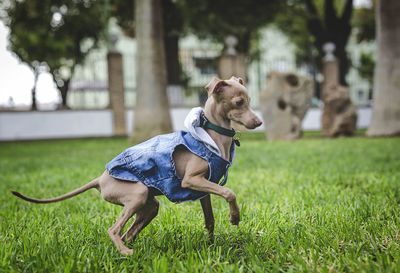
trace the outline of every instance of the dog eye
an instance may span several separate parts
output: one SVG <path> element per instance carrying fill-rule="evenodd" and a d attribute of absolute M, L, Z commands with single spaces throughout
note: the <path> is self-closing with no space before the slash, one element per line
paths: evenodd
<path fill-rule="evenodd" d="M 236 102 L 236 105 L 240 107 L 241 106 L 244 104 L 244 100 L 240 100 Z"/>

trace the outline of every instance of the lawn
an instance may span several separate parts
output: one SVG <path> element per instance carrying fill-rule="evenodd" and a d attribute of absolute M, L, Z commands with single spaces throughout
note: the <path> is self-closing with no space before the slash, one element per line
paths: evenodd
<path fill-rule="evenodd" d="M 95 139 L 0 143 L 0 219 L 0 272 L 205 272 L 381 272 L 400 272 L 400 138 L 369 139 L 364 137 L 343 138 L 329 140 L 320 138 L 318 134 L 307 134 L 304 139 L 293 142 L 266 142 L 261 135 L 243 135 L 227 185 L 236 192 L 241 212 L 240 226 L 231 226 L 228 220 L 229 207 L 222 198 L 212 196 L 216 223 L 214 243 L 208 241 L 199 202 L 188 202 L 177 205 L 160 196 L 160 213 L 130 246 L 135 250 L 132 257 L 121 256 L 107 235 L 107 230 L 119 216 L 121 207 L 104 202 L 96 190 L 92 190 L 71 199 L 59 203 L 40 205 L 25 202 L 11 195 L 10 190 L 16 190 L 30 196 L 44 198 L 61 194 L 76 188 L 101 174 L 106 163 L 129 145 L 126 139 Z"/>

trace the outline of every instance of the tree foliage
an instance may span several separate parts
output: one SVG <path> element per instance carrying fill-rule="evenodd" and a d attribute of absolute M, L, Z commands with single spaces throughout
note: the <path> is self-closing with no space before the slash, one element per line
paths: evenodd
<path fill-rule="evenodd" d="M 376 37 L 376 20 L 375 16 L 376 4 L 376 0 L 371 0 L 371 5 L 357 8 L 354 13 L 352 24 L 355 29 L 356 38 L 358 42 L 367 41 L 375 41 Z M 373 76 L 376 63 L 374 52 L 362 52 L 360 56 L 359 64 L 356 68 L 361 77 L 368 81 L 372 86 L 373 82 Z"/>
<path fill-rule="evenodd" d="M 281 14 L 277 17 L 276 24 L 282 31 L 288 35 L 297 46 L 297 54 L 300 61 L 308 62 L 310 58 L 316 59 L 317 66 L 321 66 L 321 61 L 324 54 L 323 49 L 323 45 L 328 42 L 333 42 L 336 47 L 335 55 L 339 59 L 340 69 L 340 80 L 341 84 L 346 85 L 345 77 L 350 67 L 350 62 L 346 50 L 346 46 L 352 30 L 351 20 L 353 13 L 353 0 L 287 0 L 285 9 L 282 10 Z"/>
<path fill-rule="evenodd" d="M 355 9 L 352 24 L 356 29 L 356 33 L 358 42 L 375 40 L 376 36 L 376 23 L 375 16 L 376 4 L 376 0 L 371 0 L 371 6 L 365 6 Z"/>
<path fill-rule="evenodd" d="M 11 0 L 6 8 L 7 17 L 5 19 L 6 24 L 10 29 L 10 48 L 22 61 L 27 63 L 37 73 L 39 73 L 39 66 L 46 65 L 53 76 L 58 89 L 60 90 L 62 99 L 62 105 L 66 107 L 67 92 L 69 87 L 69 83 L 73 74 L 75 66 L 82 63 L 89 52 L 96 47 L 106 26 L 108 17 L 106 6 L 104 1 L 88 0 L 76 0 L 72 1 L 62 0 L 21 1 L 15 0 Z"/>
<path fill-rule="evenodd" d="M 225 39 L 228 35 L 232 35 L 238 38 L 239 42 L 237 49 L 241 52 L 248 54 L 250 50 L 251 40 L 257 38 L 257 30 L 272 20 L 282 2 L 278 0 L 248 0 L 244 1 L 236 0 L 221 0 L 217 1 L 207 0 L 202 1 L 188 0 L 163 0 L 162 3 L 164 26 L 164 42 L 166 50 L 168 77 L 168 84 L 178 84 L 184 82 L 181 68 L 179 64 L 178 47 L 178 42 L 179 38 L 188 33 L 192 33 L 201 38 L 210 38 L 219 43 L 223 44 Z M 134 37 L 135 28 L 134 23 L 134 10 L 133 1 L 113 0 L 113 14 L 117 19 L 118 24 L 124 29 L 125 34 Z"/>
<path fill-rule="evenodd" d="M 237 51 L 248 54 L 250 50 L 251 40 L 257 37 L 257 31 L 263 26 L 272 21 L 276 13 L 282 6 L 282 1 L 274 0 L 219 0 L 220 1 L 210 0 L 197 1 L 195 0 L 183 0 L 185 8 L 184 19 L 186 28 L 201 38 L 211 38 L 220 43 L 224 43 L 225 38 L 229 35 L 235 36 L 238 40 Z"/>
<path fill-rule="evenodd" d="M 164 28 L 164 35 L 168 36 L 175 35 L 182 35 L 183 27 L 183 17 L 185 5 L 183 4 L 183 0 L 173 1 L 175 0 L 162 0 L 162 12 Z M 135 37 L 135 25 L 134 10 L 135 12 L 134 2 L 135 0 L 130 1 L 122 0 L 112 0 L 112 5 L 111 12 L 112 16 L 116 18 L 118 24 L 124 31 L 127 36 L 131 37 Z"/>
<path fill-rule="evenodd" d="M 360 64 L 356 67 L 361 77 L 365 79 L 367 81 L 372 85 L 373 81 L 374 69 L 375 69 L 376 61 L 371 54 L 370 54 L 363 52 L 362 52 L 360 56 Z"/>
<path fill-rule="evenodd" d="M 117 19 L 117 22 L 124 32 L 124 34 L 128 36 L 129 37 L 135 37 L 135 20 L 134 16 L 135 6 L 135 0 L 112 0 L 112 4 L 111 13 L 113 17 Z"/>

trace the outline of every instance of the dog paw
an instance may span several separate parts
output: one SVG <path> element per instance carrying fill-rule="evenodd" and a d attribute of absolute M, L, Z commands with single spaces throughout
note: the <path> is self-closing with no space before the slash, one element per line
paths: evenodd
<path fill-rule="evenodd" d="M 231 213 L 230 218 L 229 220 L 232 225 L 238 225 L 240 221 L 240 215 L 238 214 L 232 214 Z"/>
<path fill-rule="evenodd" d="M 133 249 L 124 249 L 120 251 L 122 252 L 121 253 L 122 255 L 131 256 L 133 255 Z"/>

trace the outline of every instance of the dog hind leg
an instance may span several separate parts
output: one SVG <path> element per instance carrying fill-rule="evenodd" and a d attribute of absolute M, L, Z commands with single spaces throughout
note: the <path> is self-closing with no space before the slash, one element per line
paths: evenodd
<path fill-rule="evenodd" d="M 104 191 L 102 193 L 107 201 L 110 201 L 114 203 L 120 204 L 124 206 L 121 215 L 117 221 L 109 228 L 108 233 L 111 239 L 120 252 L 125 255 L 133 255 L 133 250 L 128 248 L 124 245 L 121 237 L 121 233 L 128 220 L 136 213 L 142 210 L 146 205 L 149 194 L 148 188 L 144 185 L 140 183 L 127 183 L 117 182 L 113 188 L 104 187 Z M 118 195 L 118 198 L 114 197 Z"/>
<path fill-rule="evenodd" d="M 139 233 L 157 216 L 159 208 L 159 201 L 153 196 L 149 196 L 146 205 L 141 209 L 137 212 L 135 220 L 122 237 L 122 241 L 124 238 L 128 241 L 130 241 L 134 240 Z"/>
<path fill-rule="evenodd" d="M 124 245 L 122 240 L 121 237 L 121 232 L 123 228 L 127 222 L 135 213 L 141 207 L 137 205 L 138 204 L 133 202 L 131 203 L 127 203 L 124 207 L 122 211 L 122 213 L 119 219 L 113 224 L 111 228 L 109 228 L 108 233 L 111 239 L 120 252 L 125 255 L 131 255 L 133 254 L 133 250 L 128 248 Z"/>

